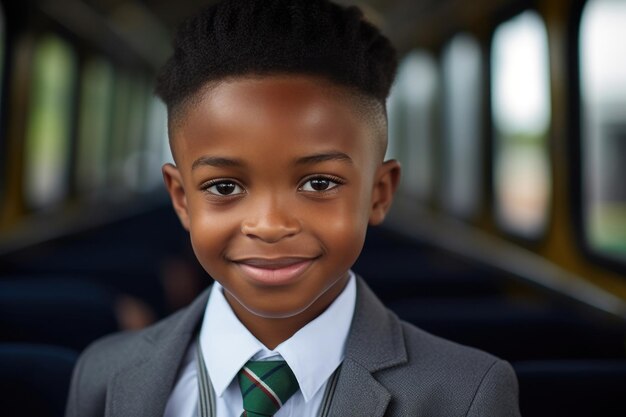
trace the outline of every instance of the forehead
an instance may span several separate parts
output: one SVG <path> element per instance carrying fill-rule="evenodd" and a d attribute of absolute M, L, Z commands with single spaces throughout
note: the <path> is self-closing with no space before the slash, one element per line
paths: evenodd
<path fill-rule="evenodd" d="M 373 149 L 376 154 L 384 144 L 386 132 L 386 122 L 383 107 L 374 100 L 316 77 L 285 75 L 226 79 L 219 82 L 209 84 L 185 105 L 175 120 L 171 120 L 170 133 L 174 155 L 178 162 L 203 139 L 218 142 L 221 137 L 239 138 L 246 136 L 266 134 L 299 137 L 318 141 L 356 139 L 354 146 Z M 284 140 L 284 146 L 288 146 L 292 141 Z"/>

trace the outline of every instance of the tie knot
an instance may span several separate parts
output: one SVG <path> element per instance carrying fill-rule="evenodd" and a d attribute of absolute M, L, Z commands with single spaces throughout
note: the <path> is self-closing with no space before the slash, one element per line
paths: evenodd
<path fill-rule="evenodd" d="M 242 416 L 249 417 L 261 417 L 273 416 L 278 410 L 298 389 L 298 383 L 293 373 L 285 361 L 248 361 L 238 374 L 239 385 L 242 393 L 244 410 Z"/>

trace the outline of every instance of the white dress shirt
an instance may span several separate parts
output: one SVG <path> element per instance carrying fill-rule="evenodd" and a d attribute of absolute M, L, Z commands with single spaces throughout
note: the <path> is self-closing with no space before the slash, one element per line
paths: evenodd
<path fill-rule="evenodd" d="M 238 319 L 223 295 L 223 288 L 217 283 L 213 284 L 200 332 L 200 344 L 209 376 L 215 391 L 217 417 L 239 417 L 243 411 L 242 398 L 236 375 L 248 360 L 285 360 L 298 380 L 300 389 L 280 408 L 274 417 L 317 417 L 328 380 L 343 360 L 346 342 L 356 303 L 356 285 L 354 273 L 350 270 L 350 277 L 345 289 L 323 313 L 274 349 L 270 350 L 254 337 Z M 198 343 L 194 341 L 190 346 L 183 361 L 176 384 L 167 402 L 164 417 L 198 417 L 198 385 L 195 355 Z"/>

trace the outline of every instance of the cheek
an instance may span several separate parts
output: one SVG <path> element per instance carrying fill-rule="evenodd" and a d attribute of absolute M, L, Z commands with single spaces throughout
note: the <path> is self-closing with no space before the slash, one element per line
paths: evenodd
<path fill-rule="evenodd" d="M 317 230 L 317 234 L 324 243 L 331 255 L 337 254 L 345 258 L 347 266 L 350 267 L 358 256 L 363 246 L 368 220 L 368 210 L 364 208 L 362 197 L 354 195 L 352 198 L 343 200 L 343 202 L 319 213 L 313 226 L 312 227 Z"/>
<path fill-rule="evenodd" d="M 205 269 L 209 274 L 210 260 L 222 255 L 226 246 L 236 227 L 235 219 L 227 211 L 221 212 L 217 212 L 210 210 L 203 206 L 202 202 L 196 201 L 190 205 L 191 212 L 190 221 L 190 237 L 192 246 L 197 258 Z"/>
<path fill-rule="evenodd" d="M 214 272 L 211 267 L 214 263 L 210 261 L 215 255 L 217 249 L 219 254 L 219 249 L 215 247 L 216 240 L 206 238 L 206 236 L 211 236 L 211 232 L 205 232 L 201 229 L 192 227 L 190 230 L 191 245 L 198 261 L 209 275 L 213 275 Z"/>
<path fill-rule="evenodd" d="M 337 228 L 328 246 L 329 246 L 330 257 L 335 257 L 340 260 L 341 269 L 346 269 L 352 267 L 360 254 L 364 244 L 365 238 L 365 228 L 353 225 L 342 229 Z"/>

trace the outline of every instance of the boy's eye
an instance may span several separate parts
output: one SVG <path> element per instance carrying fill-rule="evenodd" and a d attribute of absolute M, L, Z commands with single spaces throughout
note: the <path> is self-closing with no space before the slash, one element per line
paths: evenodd
<path fill-rule="evenodd" d="M 240 186 L 234 182 L 230 181 L 219 181 L 209 185 L 206 189 L 209 193 L 224 196 L 240 194 L 244 192 L 241 186 Z"/>
<path fill-rule="evenodd" d="M 315 177 L 317 178 L 312 178 L 306 181 L 300 189 L 303 191 L 309 191 L 314 192 L 327 191 L 332 189 L 338 186 L 340 182 L 323 177 Z"/>

